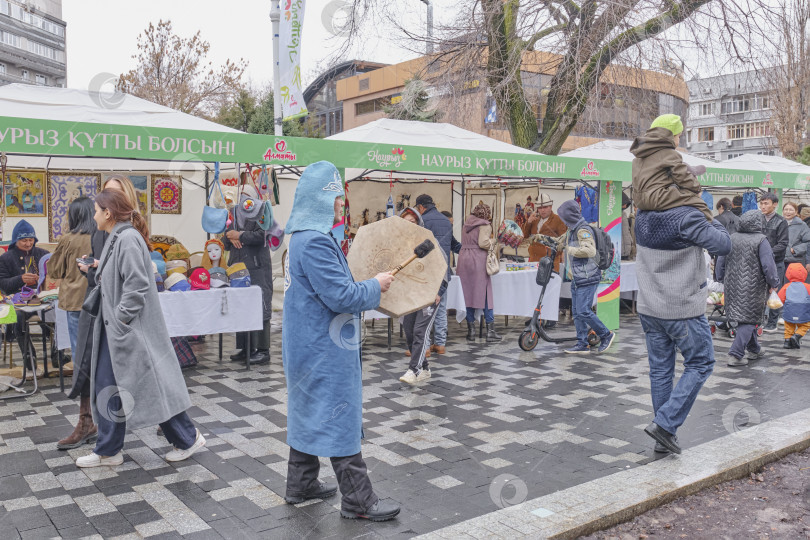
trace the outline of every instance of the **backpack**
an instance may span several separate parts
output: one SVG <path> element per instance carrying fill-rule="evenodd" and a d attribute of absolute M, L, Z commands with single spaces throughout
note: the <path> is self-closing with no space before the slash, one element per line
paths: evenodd
<path fill-rule="evenodd" d="M 608 269 L 612 264 L 615 254 L 615 247 L 609 235 L 603 228 L 591 225 L 594 235 L 598 259 L 597 264 L 598 268 L 603 271 Z"/>

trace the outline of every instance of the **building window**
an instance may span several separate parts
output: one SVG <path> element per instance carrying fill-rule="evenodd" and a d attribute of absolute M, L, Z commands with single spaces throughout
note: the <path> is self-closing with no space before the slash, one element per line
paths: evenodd
<path fill-rule="evenodd" d="M 391 104 L 391 97 L 389 96 L 361 102 L 355 105 L 355 114 L 359 116 L 360 115 L 383 111 L 384 106 Z"/>
<path fill-rule="evenodd" d="M 0 42 L 17 48 L 21 48 L 21 38 L 17 35 L 6 32 L 0 32 Z"/>
<path fill-rule="evenodd" d="M 4 64 L 0 64 L 0 74 L 5 74 L 6 72 L 6 65 Z"/>
<path fill-rule="evenodd" d="M 700 116 L 709 116 L 715 114 L 715 102 L 705 103 L 700 104 Z"/>
<path fill-rule="evenodd" d="M 765 137 L 770 135 L 770 125 L 766 122 L 755 122 L 753 123 L 729 125 L 727 129 L 729 140 L 745 139 L 750 138 Z"/>
<path fill-rule="evenodd" d="M 9 16 L 11 15 L 10 6 L 9 2 L 6 0 L 0 0 L 0 14 L 6 15 Z"/>
<path fill-rule="evenodd" d="M 747 96 L 736 96 L 726 101 L 721 104 L 721 114 L 731 114 L 741 112 L 746 112 L 751 110 L 751 98 Z"/>
<path fill-rule="evenodd" d="M 770 150 L 768 151 L 761 151 L 757 152 L 757 156 L 758 155 L 775 156 L 775 152 L 774 150 Z"/>
<path fill-rule="evenodd" d="M 698 133 L 698 142 L 705 142 L 714 141 L 714 127 L 709 127 L 705 128 L 699 128 Z"/>
<path fill-rule="evenodd" d="M 64 52 L 52 48 L 40 43 L 28 39 L 28 48 L 29 52 L 57 61 L 64 62 Z"/>
<path fill-rule="evenodd" d="M 745 154 L 743 153 L 731 153 L 726 156 L 726 159 L 731 159 L 742 156 Z"/>
<path fill-rule="evenodd" d="M 47 80 L 46 76 L 38 75 L 39 74 L 35 75 L 35 83 L 38 85 L 47 85 Z"/>
<path fill-rule="evenodd" d="M 21 70 L 21 78 L 25 80 L 28 80 L 29 78 L 29 72 L 26 70 Z"/>
<path fill-rule="evenodd" d="M 687 143 L 691 143 L 692 141 L 692 130 L 690 129 L 688 130 L 686 130 L 686 137 Z"/>

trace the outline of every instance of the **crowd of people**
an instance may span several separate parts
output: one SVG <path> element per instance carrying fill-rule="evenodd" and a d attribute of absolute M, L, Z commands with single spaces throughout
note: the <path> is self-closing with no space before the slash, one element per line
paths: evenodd
<path fill-rule="evenodd" d="M 785 201 L 780 216 L 775 193 L 762 193 L 758 209 L 742 213 L 740 200 L 720 198 L 714 215 L 699 194 L 698 170 L 685 165 L 677 149 L 683 125 L 676 115 L 662 115 L 632 145 L 634 206 L 626 196 L 622 202 L 628 246 L 620 256 L 636 258 L 639 289 L 637 310 L 646 342 L 654 419 L 644 430 L 655 441 L 655 452 L 681 453 L 677 434 L 715 364 L 715 351 L 706 314 L 707 280 L 706 252 L 712 257 L 713 276 L 725 289 L 725 316 L 737 332 L 728 354 L 728 365 L 739 369 L 766 356 L 756 330 L 761 326 L 770 333 L 784 323 L 784 348 L 799 348 L 810 327 L 810 232 L 808 207 Z M 68 212 L 69 231 L 60 240 L 50 260 L 49 274 L 60 281 L 59 304 L 67 313 L 74 368 L 71 398 L 79 398 L 79 419 L 73 432 L 56 444 L 62 450 L 93 444 L 92 452 L 75 460 L 78 467 L 120 466 L 126 430 L 157 425 L 172 447 L 164 459 L 181 462 L 205 446 L 205 439 L 186 412 L 192 404 L 164 320 L 153 275 L 150 236 L 132 184 L 124 177 L 111 177 L 94 200 L 82 196 L 71 203 Z M 288 395 L 287 418 L 288 467 L 285 500 L 292 505 L 341 492 L 341 516 L 352 519 L 390 520 L 400 513 L 399 505 L 381 499 L 374 490 L 362 454 L 362 376 L 360 339 L 335 339 L 334 328 L 350 328 L 360 336 L 360 313 L 376 308 L 396 277 L 389 271 L 356 283 L 333 229 L 342 217 L 344 192 L 338 170 L 328 161 L 308 165 L 299 181 L 286 231 L 290 241 L 285 269 L 282 355 Z M 597 334 L 599 354 L 608 350 L 617 338 L 594 313 L 593 302 L 600 279 L 594 228 L 584 219 L 577 201 L 564 201 L 554 213 L 552 199 L 543 193 L 521 227 L 526 238 L 556 239 L 558 254 L 553 261 L 554 270 L 564 267 L 572 286 L 572 310 L 577 341 L 565 354 L 591 353 L 588 334 Z M 486 261 L 496 242 L 491 207 L 479 202 L 464 221 L 460 243 L 453 236 L 452 216 L 438 210 L 430 195 L 423 194 L 399 216 L 431 231 L 446 262 L 455 257 L 466 304 L 467 341 L 474 342 L 477 310 L 483 310 L 487 343 L 500 342 L 494 321 L 492 281 Z M 231 264 L 243 262 L 262 291 L 264 328 L 250 337 L 238 335 L 235 361 L 269 362 L 272 277 L 264 231 L 241 216 L 238 209 L 217 249 L 229 251 Z M 431 379 L 430 353 L 444 354 L 447 336 L 446 305 L 451 264 L 429 306 L 403 317 L 409 365 L 399 381 L 415 385 Z M 0 288 L 8 294 L 37 286 L 39 263 L 48 253 L 39 247 L 33 227 L 22 219 L 14 228 L 11 245 L 0 259 Z M 22 324 L 8 326 L 8 338 L 18 339 L 28 368 L 37 368 Z M 330 458 L 338 484 L 318 481 L 321 456 Z M 531 261 L 551 254 L 547 245 L 532 242 L 529 251 Z M 675 364 L 680 351 L 685 369 L 675 385 Z"/>

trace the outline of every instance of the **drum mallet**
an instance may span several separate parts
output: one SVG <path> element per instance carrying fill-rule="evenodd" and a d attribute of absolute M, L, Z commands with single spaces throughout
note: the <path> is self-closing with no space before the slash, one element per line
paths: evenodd
<path fill-rule="evenodd" d="M 423 258 L 429 254 L 433 250 L 435 246 L 431 240 L 427 239 L 418 245 L 414 250 L 414 254 L 409 257 L 406 261 L 396 267 L 391 273 L 395 275 L 401 270 L 416 259 L 419 258 Z"/>

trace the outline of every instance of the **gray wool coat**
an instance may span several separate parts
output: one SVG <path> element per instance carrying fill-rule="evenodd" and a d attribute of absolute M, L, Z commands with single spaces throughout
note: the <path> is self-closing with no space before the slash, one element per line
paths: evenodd
<path fill-rule="evenodd" d="M 157 425 L 188 409 L 191 403 L 183 376 L 167 330 L 154 280 L 149 252 L 139 232 L 133 228 L 121 231 L 125 224 L 117 223 L 106 241 L 99 264 L 109 258 L 95 279 L 101 284 L 102 299 L 100 311 L 94 325 L 91 364 L 91 403 L 94 420 L 98 421 L 100 404 L 96 402 L 96 393 L 102 389 L 95 389 L 95 377 L 103 326 L 106 332 L 114 372 L 124 411 L 109 411 L 125 415 L 128 430 Z M 121 232 L 110 254 L 110 242 L 120 230 Z"/>

